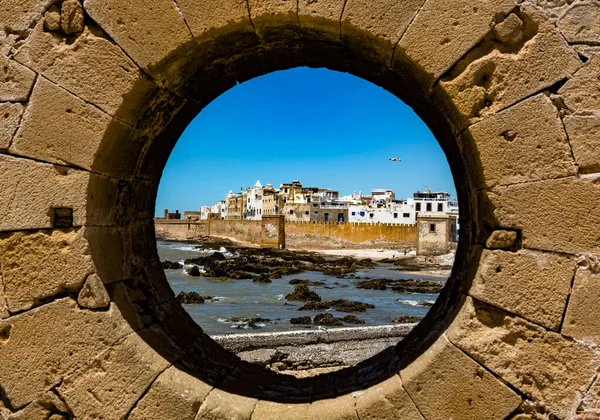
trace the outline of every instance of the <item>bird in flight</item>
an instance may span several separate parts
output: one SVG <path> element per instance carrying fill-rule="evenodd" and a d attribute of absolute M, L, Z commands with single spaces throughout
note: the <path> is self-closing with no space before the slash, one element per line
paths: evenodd
<path fill-rule="evenodd" d="M 389 160 L 392 161 L 397 162 L 401 162 L 401 159 L 396 157 L 390 157 Z"/>

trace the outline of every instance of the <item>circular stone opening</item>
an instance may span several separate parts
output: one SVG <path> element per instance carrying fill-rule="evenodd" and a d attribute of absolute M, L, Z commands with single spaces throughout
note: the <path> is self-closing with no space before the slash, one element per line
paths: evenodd
<path fill-rule="evenodd" d="M 208 335 L 246 361 L 277 371 L 302 376 L 342 369 L 362 361 L 399 342 L 429 312 L 450 274 L 457 245 L 458 202 L 447 160 L 430 130 L 409 107 L 381 88 L 349 74 L 320 69 L 296 68 L 259 77 L 230 89 L 205 108 L 186 128 L 169 158 L 159 186 L 154 221 L 162 267 L 177 299 Z"/>

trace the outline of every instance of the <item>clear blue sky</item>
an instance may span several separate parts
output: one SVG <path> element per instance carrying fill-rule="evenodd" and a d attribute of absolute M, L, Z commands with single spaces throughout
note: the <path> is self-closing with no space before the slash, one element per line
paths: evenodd
<path fill-rule="evenodd" d="M 374 188 L 394 188 L 398 199 L 412 196 L 413 192 L 426 190 L 447 191 L 454 197 L 456 192 L 446 158 L 431 132 L 416 114 L 399 99 L 376 85 L 351 75 L 324 69 L 295 68 L 271 73 L 236 86 L 217 98 L 192 121 L 176 144 L 164 171 L 159 188 L 155 214 L 160 215 L 163 209 L 196 210 L 203 205 L 215 204 L 231 190 L 235 192 L 253 185 L 259 179 L 263 185 L 271 182 L 277 189 L 281 183 L 299 180 L 305 185 L 338 190 L 343 195 L 358 191 L 368 194 Z M 399 157 L 403 162 L 390 162 L 389 157 Z"/>

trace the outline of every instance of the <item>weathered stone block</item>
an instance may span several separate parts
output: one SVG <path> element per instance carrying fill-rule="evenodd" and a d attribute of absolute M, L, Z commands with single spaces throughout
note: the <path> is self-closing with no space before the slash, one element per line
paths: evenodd
<path fill-rule="evenodd" d="M 92 103 L 110 115 L 134 126 L 142 115 L 146 105 L 157 90 L 155 84 L 143 75 L 136 64 L 132 62 L 120 48 L 109 40 L 98 27 L 88 27 L 76 39 L 67 41 L 64 36 L 43 31 L 41 25 L 38 25 L 20 48 L 15 56 L 15 60 L 38 72 L 48 79 L 66 89 L 86 101 Z"/>
<path fill-rule="evenodd" d="M 84 17 L 83 8 L 79 0 L 64 0 L 61 6 L 61 27 L 65 34 L 72 34 L 84 31 L 83 30 L 84 24 Z"/>
<path fill-rule="evenodd" d="M 91 176 L 87 172 L 68 169 L 4 155 L 0 155 L 0 173 L 11 174 L 0 178 L 0 212 L 3 216 L 0 220 L 0 231 L 45 228 L 52 228 L 52 222 L 51 209 L 55 207 L 67 207 L 73 209 L 74 225 L 81 225 L 86 219 L 86 210 L 87 186 Z"/>
<path fill-rule="evenodd" d="M 517 239 L 517 232 L 513 231 L 501 230 L 494 230 L 486 242 L 486 247 L 492 249 L 507 249 L 513 247 Z"/>
<path fill-rule="evenodd" d="M 212 389 L 211 386 L 190 375 L 176 366 L 171 366 L 157 378 L 148 391 L 138 403 L 128 418 L 132 420 L 163 419 L 194 420 L 201 404 Z"/>
<path fill-rule="evenodd" d="M 424 74 L 419 75 L 423 82 L 430 86 L 447 71 L 491 30 L 496 17 L 506 15 L 515 7 L 515 3 L 511 0 L 492 1 L 488 0 L 463 0 L 451 2 L 443 0 L 427 0 L 398 44 L 395 52 L 398 57 L 404 56 L 422 70 Z"/>
<path fill-rule="evenodd" d="M 580 168 L 588 172 L 595 172 L 600 171 L 600 111 L 589 115 L 569 115 L 564 118 L 564 123 L 568 138 L 572 148 L 575 159 Z"/>
<path fill-rule="evenodd" d="M 78 290 L 88 276 L 94 272 L 94 267 L 84 229 L 73 229 L 65 231 L 52 230 L 33 232 L 29 231 L 6 234 L 0 234 L 0 264 L 2 268 L 4 288 L 9 310 L 13 312 L 23 311 L 37 305 L 45 299 L 61 293 Z"/>
<path fill-rule="evenodd" d="M 494 36 L 501 42 L 505 44 L 515 44 L 521 41 L 523 37 L 523 22 L 516 13 L 512 13 L 507 16 L 505 20 L 495 25 L 493 29 Z"/>
<path fill-rule="evenodd" d="M 130 127 L 114 119 L 61 88 L 42 78 L 35 87 L 20 127 L 15 136 L 10 149 L 11 153 L 30 157 L 49 162 L 108 172 L 126 176 L 135 166 L 142 145 L 138 143 L 129 153 L 122 153 L 119 159 L 111 159 L 99 150 L 102 145 L 110 143 L 118 143 L 124 146 L 132 142 L 133 131 Z M 103 161 L 119 161 L 116 167 Z"/>
<path fill-rule="evenodd" d="M 340 36 L 340 21 L 344 7 L 345 1 L 341 0 L 321 1 L 302 0 L 298 2 L 298 18 L 303 31 L 306 32 L 315 32 L 319 33 L 320 37 L 327 38 L 334 41 L 341 41 Z"/>
<path fill-rule="evenodd" d="M 562 15 L 556 24 L 568 42 L 572 43 L 591 44 L 597 44 L 600 40 L 600 7 L 597 2 L 593 1 L 587 2 L 576 2 L 567 10 Z"/>
<path fill-rule="evenodd" d="M 166 335 L 159 329 L 154 326 L 129 335 L 119 343 L 101 353 L 88 363 L 64 379 L 58 390 L 61 396 L 77 417 L 85 419 L 94 418 L 122 418 L 131 411 L 135 404 L 160 374 L 165 371 L 173 361 L 180 357 L 182 353 Z"/>
<path fill-rule="evenodd" d="M 240 395 L 234 394 L 215 388 L 209 394 L 202 404 L 198 412 L 195 420 L 249 420 L 258 401 L 256 399 Z"/>
<path fill-rule="evenodd" d="M 152 70 L 157 64 L 178 48 L 192 39 L 183 19 L 177 10 L 175 2 L 167 0 L 152 0 L 140 2 L 135 2 L 128 0 L 115 0 L 108 2 L 101 0 L 84 0 L 84 9 L 100 27 L 109 34 L 112 39 L 132 57 L 134 61 L 144 69 Z"/>
<path fill-rule="evenodd" d="M 402 386 L 400 378 L 397 374 L 382 382 L 363 391 L 358 392 L 356 398 L 356 411 L 360 419 L 383 420 L 394 420 L 398 419 L 415 420 L 424 420 L 414 404 Z"/>
<path fill-rule="evenodd" d="M 596 210 L 600 204 L 600 187 L 592 176 L 577 178 L 566 178 L 498 187 L 486 193 L 494 208 L 494 214 L 500 227 L 522 229 L 522 247 L 570 253 L 600 252 L 600 238 L 597 227 L 600 223 L 600 215 Z"/>
<path fill-rule="evenodd" d="M 57 4 L 53 4 L 46 12 L 45 11 L 43 25 L 45 30 L 50 31 L 59 31 L 61 28 L 61 18 L 60 9 Z"/>
<path fill-rule="evenodd" d="M 414 0 L 398 2 L 390 2 L 382 0 L 371 1 L 365 0 L 348 0 L 346 4 L 342 18 L 342 34 L 344 42 L 349 48 L 367 52 L 371 54 L 376 53 L 385 59 L 388 63 L 392 57 L 393 49 L 407 29 L 423 4 L 426 0 Z M 388 44 L 375 44 L 371 38 L 373 36 L 385 40 Z"/>
<path fill-rule="evenodd" d="M 248 6 L 245 0 L 222 0 L 197 2 L 193 0 L 178 0 L 177 4 L 181 11 L 194 37 L 210 36 L 226 32 L 221 28 L 226 27 L 228 31 L 237 27 L 253 32 L 253 29 L 250 23 Z"/>
<path fill-rule="evenodd" d="M 275 1 L 267 0 L 248 0 L 251 20 L 259 36 L 268 41 L 277 39 L 278 40 L 282 39 L 284 33 L 288 36 L 294 36 L 295 33 L 299 33 L 300 25 L 297 12 L 298 8 L 297 1 L 291 0 L 279 0 Z"/>
<path fill-rule="evenodd" d="M 567 107 L 573 111 L 577 111 L 600 110 L 600 82 L 597 75 L 600 73 L 600 55 L 594 55 L 590 60 L 567 81 L 558 91 Z"/>
<path fill-rule="evenodd" d="M 584 340 L 593 341 L 600 344 L 600 318 L 597 314 L 598 303 L 600 296 L 600 273 L 594 272 L 590 269 L 580 268 L 577 272 L 575 278 L 561 333 L 567 336 L 572 337 L 578 340 Z"/>
<path fill-rule="evenodd" d="M 2 30 L 9 30 L 12 32 L 24 32 L 31 28 L 37 20 L 41 19 L 43 13 L 55 0 L 24 0 L 20 1 L 2 2 L 4 3 L 0 10 L 0 22 L 2 22 Z"/>
<path fill-rule="evenodd" d="M 110 298 L 99 276 L 95 274 L 88 276 L 88 277 L 79 293 L 77 301 L 79 305 L 85 308 L 93 309 L 106 308 L 110 303 Z"/>
<path fill-rule="evenodd" d="M 521 5 L 521 16 L 529 22 L 525 32 L 528 38 L 513 45 L 512 41 L 508 43 L 486 40 L 474 51 L 468 54 L 449 75 L 441 81 L 437 89 L 444 92 L 452 98 L 456 118 L 467 125 L 476 121 L 481 117 L 495 113 L 571 75 L 582 65 L 575 51 L 570 48 L 554 27 L 539 10 L 531 6 Z"/>
<path fill-rule="evenodd" d="M 300 404 L 282 403 L 265 400 L 261 400 L 257 404 L 252 414 L 251 418 L 256 420 L 279 419 L 302 420 L 308 420 L 312 418 L 319 418 L 317 417 L 312 417 L 308 416 L 308 409 L 311 404 L 305 403 Z"/>
<path fill-rule="evenodd" d="M 575 174 L 577 169 L 573 160 L 565 132 L 557 110 L 546 95 L 538 95 L 469 127 L 467 135 L 472 137 L 476 145 L 483 171 L 485 185 L 490 186 L 561 177 Z"/>
<path fill-rule="evenodd" d="M 467 297 L 460 313 L 447 331 L 448 339 L 511 385 L 537 400 L 542 401 L 550 412 L 560 417 L 566 417 L 576 409 L 580 401 L 580 397 L 590 385 L 600 363 L 600 356 L 594 348 L 566 339 L 558 334 L 550 332 L 523 319 Z"/>
<path fill-rule="evenodd" d="M 439 419 L 458 418 L 465 419 L 504 418 L 514 410 L 520 404 L 521 400 L 518 395 L 488 372 L 473 360 L 451 344 L 445 336 L 441 336 L 425 353 L 400 372 L 402 384 L 425 418 L 430 419 Z M 461 384 L 454 386 L 448 384 Z"/>
<path fill-rule="evenodd" d="M 478 270 L 469 293 L 473 297 L 521 316 L 531 321 L 553 330 L 558 330 L 561 322 L 570 288 L 572 279 L 576 269 L 576 264 L 573 259 L 560 255 L 522 250 L 518 252 L 491 251 L 484 250 Z"/>
<path fill-rule="evenodd" d="M 0 55 L 0 102 L 22 102 L 27 101 L 37 75 L 34 72 L 17 62 L 4 56 Z"/>
<path fill-rule="evenodd" d="M 19 125 L 23 111 L 23 106 L 18 103 L 0 103 L 0 149 L 8 149 L 15 133 Z"/>
<path fill-rule="evenodd" d="M 4 319 L 9 317 L 10 315 L 8 308 L 8 306 L 5 295 L 3 282 L 2 277 L 0 274 L 0 319 Z"/>
<path fill-rule="evenodd" d="M 113 304 L 108 311 L 99 312 L 79 309 L 74 299 L 64 298 L 0 322 L 1 337 L 0 342 L 0 384 L 14 407 L 19 408 L 32 401 L 41 393 L 59 383 L 67 373 L 77 368 L 118 340 L 131 332 L 131 328 Z"/>
<path fill-rule="evenodd" d="M 358 420 L 355 408 L 355 403 L 353 394 L 345 394 L 347 395 L 340 396 L 334 399 L 326 399 L 314 401 L 310 404 L 308 411 L 308 419 L 316 419 L 349 420 Z"/>

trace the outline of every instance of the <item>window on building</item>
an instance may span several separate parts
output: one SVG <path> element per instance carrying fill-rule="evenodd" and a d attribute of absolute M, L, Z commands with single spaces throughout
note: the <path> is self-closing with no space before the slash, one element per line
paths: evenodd
<path fill-rule="evenodd" d="M 443 204 L 441 203 L 439 203 L 437 207 L 437 211 L 439 212 L 443 212 Z"/>
<path fill-rule="evenodd" d="M 403 218 L 410 218 L 410 213 L 403 213 Z"/>
<path fill-rule="evenodd" d="M 324 221 L 326 221 L 326 223 L 329 219 L 329 213 L 324 213 Z"/>
<path fill-rule="evenodd" d="M 309 211 L 305 211 L 305 215 L 309 215 Z"/>
<path fill-rule="evenodd" d="M 286 203 L 287 200 L 284 196 L 283 201 L 283 203 Z"/>
<path fill-rule="evenodd" d="M 398 213 L 394 213 L 393 216 L 394 218 L 398 218 Z"/>
<path fill-rule="evenodd" d="M 318 204 L 316 203 L 312 205 L 314 206 L 312 207 L 318 207 Z"/>
<path fill-rule="evenodd" d="M 356 212 L 351 212 L 351 215 L 354 216 L 356 215 Z"/>
<path fill-rule="evenodd" d="M 285 193 L 288 193 L 288 188 L 285 188 Z"/>
<path fill-rule="evenodd" d="M 431 203 L 427 203 L 426 206 L 426 212 L 431 212 L 432 210 L 432 205 Z"/>
<path fill-rule="evenodd" d="M 314 211 L 314 214 L 318 214 L 318 211 Z"/>
<path fill-rule="evenodd" d="M 307 197 L 306 200 L 307 203 L 311 203 L 311 198 L 309 197 Z"/>
<path fill-rule="evenodd" d="M 362 211 L 359 213 L 361 217 L 364 217 L 365 216 L 365 212 L 363 211 Z"/>
<path fill-rule="evenodd" d="M 373 215 L 375 214 L 371 213 L 369 215 L 371 219 L 375 216 Z"/>
<path fill-rule="evenodd" d="M 293 209 L 290 209 L 289 212 L 290 215 L 294 213 Z"/>
<path fill-rule="evenodd" d="M 421 203 L 416 203 L 416 207 L 415 208 L 417 212 L 420 212 L 421 210 Z"/>
<path fill-rule="evenodd" d="M 435 232 L 436 230 L 436 225 L 434 224 L 430 224 L 429 229 L 430 232 Z"/>

